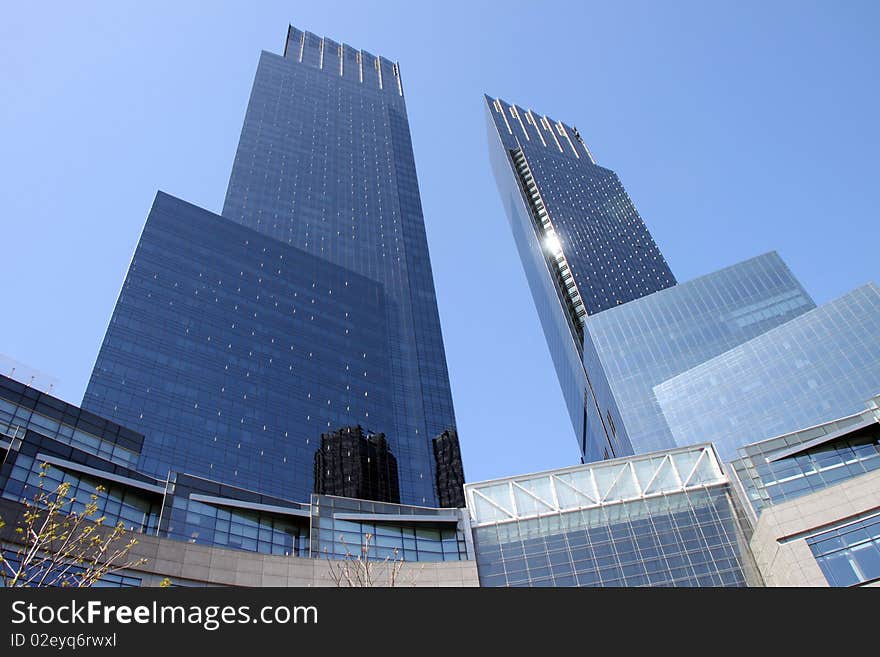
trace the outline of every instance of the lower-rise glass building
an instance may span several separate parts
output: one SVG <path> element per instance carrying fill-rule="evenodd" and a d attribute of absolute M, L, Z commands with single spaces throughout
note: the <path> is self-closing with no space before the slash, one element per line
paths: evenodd
<path fill-rule="evenodd" d="M 465 585 L 477 583 L 469 523 L 463 509 L 424 507 L 317 494 L 302 503 L 186 473 L 173 471 L 159 479 L 137 469 L 145 436 L 5 376 L 0 376 L 0 514 L 12 530 L 22 503 L 33 498 L 40 485 L 51 491 L 64 482 L 70 484 L 71 510 L 81 512 L 100 485 L 97 514 L 105 517 L 107 526 L 121 523 L 145 544 L 159 543 L 157 552 L 147 557 L 146 572 L 172 576 L 177 584 L 235 583 L 251 585 L 328 584 L 326 561 L 365 557 L 379 561 L 404 561 L 429 566 L 423 579 L 433 585 Z M 235 570 L 260 571 L 264 558 L 274 557 L 274 571 L 257 580 L 236 580 Z M 143 582 L 136 571 L 125 571 L 118 577 L 108 578 L 104 585 L 137 586 Z M 418 584 L 420 569 L 415 568 L 407 580 Z M 444 571 L 426 562 L 450 564 Z M 192 563 L 184 561 L 187 552 L 193 552 Z M 471 562 L 456 567 L 450 562 Z M 0 544 L 9 540 L 0 535 Z M 296 579 L 287 579 L 296 570 Z M 318 560 L 322 565 L 307 565 Z"/>
<path fill-rule="evenodd" d="M 760 586 L 761 580 L 748 549 L 750 526 L 711 445 L 704 444 L 681 449 L 466 485 L 466 495 L 472 522 L 473 538 L 481 586 Z"/>
<path fill-rule="evenodd" d="M 468 509 L 434 508 L 316 494 L 305 504 L 174 471 L 162 480 L 137 470 L 144 436 L 6 377 L 0 377 L 0 514 L 9 526 L 0 531 L 0 542 L 10 543 L 17 513 L 36 487 L 70 483 L 72 495 L 85 501 L 100 484 L 99 513 L 111 524 L 121 522 L 138 537 L 137 555 L 149 561 L 103 580 L 105 586 L 151 586 L 170 576 L 175 585 L 304 586 L 335 585 L 333 562 L 359 557 L 406 562 L 406 586 L 866 586 L 880 584 L 880 397 L 871 398 L 865 411 L 742 447 L 738 458 L 723 467 L 712 444 L 702 444 L 464 486 Z"/>
<path fill-rule="evenodd" d="M 637 299 L 585 319 L 584 362 L 586 371 L 594 373 L 594 379 L 607 381 L 607 395 L 596 393 L 615 436 L 622 442 L 625 434 L 630 444 L 618 447 L 617 455 L 646 453 L 716 439 L 711 435 L 677 442 L 670 431 L 654 393 L 655 386 L 815 308 L 814 302 L 776 252 L 770 252 Z"/>
<path fill-rule="evenodd" d="M 655 386 L 654 391 L 670 431 L 678 446 L 711 440 L 724 461 L 736 458 L 740 446 L 833 420 L 859 411 L 864 401 L 880 392 L 880 289 L 874 284 L 868 284 L 793 319 Z"/>

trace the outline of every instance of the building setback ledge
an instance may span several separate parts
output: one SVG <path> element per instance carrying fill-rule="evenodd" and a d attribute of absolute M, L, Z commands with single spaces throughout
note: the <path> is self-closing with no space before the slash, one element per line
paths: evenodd
<path fill-rule="evenodd" d="M 867 419 L 864 419 L 854 425 L 847 426 L 843 428 L 823 435 L 795 446 L 783 449 L 766 457 L 766 462 L 774 462 L 795 455 L 826 443 L 848 435 L 854 432 L 871 426 L 878 423 L 872 416 Z"/>
<path fill-rule="evenodd" d="M 386 514 L 352 513 L 338 512 L 333 514 L 334 520 L 344 520 L 358 522 L 406 523 L 432 523 L 457 524 L 459 520 L 459 516 L 455 515 L 399 514 Z"/>
<path fill-rule="evenodd" d="M 94 468 L 60 458 L 38 453 L 36 457 L 37 461 L 46 463 L 101 479 L 140 489 L 160 495 L 164 495 L 166 491 L 165 485 L 152 484 L 110 472 Z"/>
<path fill-rule="evenodd" d="M 309 518 L 311 514 L 310 510 L 306 509 L 300 509 L 289 507 L 249 502 L 234 499 L 191 493 L 189 499 L 195 501 L 218 506 L 232 507 L 281 515 Z"/>

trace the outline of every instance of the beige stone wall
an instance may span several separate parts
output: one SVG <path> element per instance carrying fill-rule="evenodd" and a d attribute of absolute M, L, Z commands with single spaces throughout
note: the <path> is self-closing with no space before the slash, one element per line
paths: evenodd
<path fill-rule="evenodd" d="M 327 560 L 262 554 L 214 547 L 149 536 L 139 536 L 139 544 L 132 550 L 132 556 L 147 558 L 148 563 L 135 569 L 144 575 L 143 586 L 155 586 L 165 577 L 200 581 L 215 585 L 252 586 L 336 586 Z M 456 562 L 405 562 L 397 576 L 396 586 L 441 587 L 469 587 L 478 586 L 476 563 L 472 561 Z M 389 566 L 378 563 L 373 565 L 377 581 L 388 586 Z"/>
<path fill-rule="evenodd" d="M 137 533 L 138 544 L 133 547 L 129 559 L 146 558 L 147 563 L 127 571 L 142 577 L 142 586 L 156 586 L 165 578 L 189 580 L 217 586 L 282 586 L 287 587 L 336 586 L 328 560 L 263 554 L 201 545 Z M 396 579 L 396 586 L 439 587 L 474 587 L 479 585 L 475 560 L 456 562 L 407 562 L 403 564 Z M 14 532 L 23 511 L 23 505 L 7 500 L 0 499 L 0 516 L 8 523 L 0 532 L 0 540 L 8 545 L 18 540 Z M 376 580 L 388 585 L 388 567 L 375 563 Z"/>
<path fill-rule="evenodd" d="M 756 562 L 767 586 L 829 586 L 806 542 L 806 536 L 815 531 L 820 531 L 830 525 L 863 513 L 880 510 L 880 471 L 874 471 L 817 492 L 767 508 L 762 512 L 750 543 Z"/>

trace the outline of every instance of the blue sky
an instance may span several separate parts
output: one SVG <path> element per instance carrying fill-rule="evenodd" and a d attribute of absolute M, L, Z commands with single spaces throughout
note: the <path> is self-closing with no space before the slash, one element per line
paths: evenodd
<path fill-rule="evenodd" d="M 600 164 L 617 171 L 678 279 L 682 281 L 775 248 L 820 304 L 870 280 L 877 281 L 877 214 L 880 95 L 877 83 L 879 2 L 478 2 L 127 2 L 17 3 L 6 7 L 0 27 L 0 232 L 5 316 L 0 324 L 0 352 L 59 378 L 58 396 L 79 403 L 153 195 L 160 189 L 213 211 L 220 210 L 260 49 L 281 53 L 288 23 L 400 61 L 467 478 L 472 481 L 574 464 L 579 456 L 539 324 L 489 167 L 481 100 L 484 91 L 576 125 Z"/>

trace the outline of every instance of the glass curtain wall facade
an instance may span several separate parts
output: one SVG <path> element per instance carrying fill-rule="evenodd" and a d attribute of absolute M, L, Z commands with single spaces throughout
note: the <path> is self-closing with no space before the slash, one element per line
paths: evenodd
<path fill-rule="evenodd" d="M 808 538 L 807 542 L 830 586 L 837 587 L 845 587 L 880 582 L 880 514 L 873 514 L 869 517 L 852 522 L 842 523 L 827 531 Z"/>
<path fill-rule="evenodd" d="M 108 525 L 122 523 L 136 532 L 155 533 L 159 526 L 164 489 L 156 480 L 134 470 L 143 441 L 143 435 L 4 376 L 0 376 L 0 497 L 17 502 L 31 500 L 41 485 L 49 492 L 64 482 L 69 484 L 68 498 L 76 498 L 69 508 L 82 514 L 97 486 L 103 486 L 106 490 L 97 501 L 97 516 L 105 516 Z"/>
<path fill-rule="evenodd" d="M 587 318 L 586 327 L 585 360 L 589 372 L 602 371 L 607 379 L 610 392 L 619 410 L 621 421 L 635 454 L 677 447 L 654 394 L 655 386 L 814 308 L 814 303 L 776 252 L 771 252 L 664 290 Z M 714 440 L 714 435 L 705 435 L 699 440 Z"/>
<path fill-rule="evenodd" d="M 601 459 L 629 449 L 623 427 L 618 431 L 612 427 L 617 412 L 612 399 L 605 399 L 607 387 L 601 372 L 584 371 L 584 324 L 587 317 L 674 285 L 676 280 L 614 171 L 597 165 L 576 128 L 489 96 L 485 97 L 490 155 L 497 183 L 551 353 L 575 433 L 586 461 Z"/>
<path fill-rule="evenodd" d="M 716 438 L 711 433 L 678 442 L 667 425 L 653 387 L 809 311 L 816 306 L 775 251 L 679 285 L 615 174 L 597 164 L 575 128 L 497 99 L 485 97 L 493 169 L 585 462 L 649 452 Z"/>
<path fill-rule="evenodd" d="M 313 495 L 311 506 L 311 555 L 316 558 L 344 559 L 366 553 L 373 560 L 435 561 L 459 561 L 473 558 L 466 516 L 463 510 L 426 508 L 324 495 Z"/>
<path fill-rule="evenodd" d="M 859 411 L 863 401 L 880 392 L 880 287 L 868 284 L 802 315 L 654 387 L 656 396 L 676 443 L 682 445 L 704 440 L 712 440 L 724 461 L 736 458 L 740 446 L 836 419 Z"/>
<path fill-rule="evenodd" d="M 456 426 L 399 64 L 385 58 L 290 27 L 283 57 L 265 51 L 261 54 L 222 213 L 224 217 L 376 282 L 383 287 L 390 356 L 391 422 L 384 427 L 373 421 L 363 426 L 387 436 L 400 468 L 401 501 L 418 504 L 436 505 L 432 439 Z"/>
<path fill-rule="evenodd" d="M 360 424 L 369 433 L 384 433 L 398 465 L 401 502 L 430 506 L 438 504 L 432 438 L 456 428 L 399 67 L 386 59 L 290 27 L 284 55 L 261 54 L 221 217 L 159 193 L 125 281 L 82 405 L 146 434 L 139 467 L 164 479 L 170 468 L 304 503 L 313 491 L 313 461 L 322 433 Z"/>
<path fill-rule="evenodd" d="M 69 495 L 81 500 L 72 507 L 81 511 L 99 485 L 106 489 L 98 496 L 98 514 L 105 516 L 108 526 L 122 522 L 128 530 L 184 543 L 269 555 L 323 559 L 357 555 L 365 542 L 369 542 L 368 558 L 382 560 L 389 558 L 411 561 L 467 561 L 474 557 L 468 517 L 464 509 L 432 508 L 313 494 L 303 504 L 179 471 L 159 480 L 131 468 L 145 442 L 140 434 L 0 375 L 0 498 L 17 503 L 32 499 L 40 484 L 50 491 L 63 482 L 70 483 Z M 16 514 L 3 512 L 9 520 Z"/>
<path fill-rule="evenodd" d="M 160 192 L 149 215 L 118 300 L 83 402 L 93 412 L 128 422 L 145 435 L 137 468 L 163 480 L 170 471 L 181 471 L 292 500 L 307 501 L 314 488 L 314 453 L 320 446 L 320 434 L 343 424 L 388 425 L 391 421 L 390 362 L 382 287 L 371 280 Z"/>
<path fill-rule="evenodd" d="M 481 586 L 737 586 L 760 585 L 760 579 L 747 546 L 751 528 L 710 445 L 698 446 L 524 476 L 466 485 Z"/>

